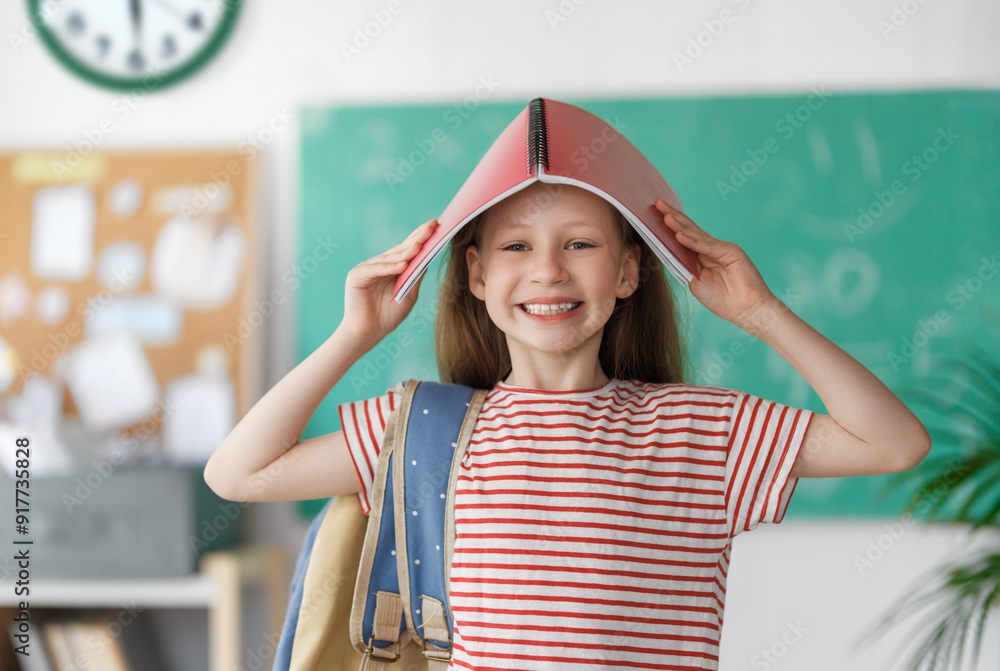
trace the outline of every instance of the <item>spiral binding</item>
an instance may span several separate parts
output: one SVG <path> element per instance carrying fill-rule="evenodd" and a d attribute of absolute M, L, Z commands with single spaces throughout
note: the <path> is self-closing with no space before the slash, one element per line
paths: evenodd
<path fill-rule="evenodd" d="M 544 99 L 536 98 L 530 103 L 529 108 L 527 143 L 528 173 L 532 173 L 540 163 L 547 171 L 549 167 L 547 139 L 547 119 L 545 113 Z"/>

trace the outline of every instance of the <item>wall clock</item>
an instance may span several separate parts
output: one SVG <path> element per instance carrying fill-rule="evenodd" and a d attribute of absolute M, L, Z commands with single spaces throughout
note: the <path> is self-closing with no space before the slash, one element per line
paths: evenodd
<path fill-rule="evenodd" d="M 65 66 L 79 76 L 98 85 L 121 90 L 161 88 L 178 82 L 190 76 L 210 61 L 230 35 L 243 0 L 32 0 L 28 0 L 29 11 L 41 37 L 48 48 Z"/>

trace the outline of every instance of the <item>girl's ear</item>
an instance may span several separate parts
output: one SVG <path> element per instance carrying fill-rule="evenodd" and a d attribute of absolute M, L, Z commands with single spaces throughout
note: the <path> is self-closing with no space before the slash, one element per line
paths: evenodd
<path fill-rule="evenodd" d="M 619 298 L 627 298 L 635 292 L 638 286 L 638 267 L 641 256 L 641 251 L 638 243 L 634 243 L 626 248 L 623 254 L 622 276 L 615 295 Z"/>
<path fill-rule="evenodd" d="M 476 245 L 469 245 L 466 249 L 466 261 L 468 269 L 469 281 L 469 287 L 472 294 L 481 300 L 485 300 L 483 273 L 483 269 L 482 262 Z"/>

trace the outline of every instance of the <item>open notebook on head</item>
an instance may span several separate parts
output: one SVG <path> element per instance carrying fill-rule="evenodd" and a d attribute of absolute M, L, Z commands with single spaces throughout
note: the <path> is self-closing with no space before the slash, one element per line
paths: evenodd
<path fill-rule="evenodd" d="M 435 231 L 397 279 L 393 296 L 400 303 L 432 261 L 463 226 L 489 207 L 535 182 L 569 184 L 594 192 L 615 206 L 636 230 L 675 278 L 686 285 L 698 273 L 695 254 L 677 242 L 655 205 L 656 198 L 662 198 L 675 209 L 682 210 L 681 202 L 667 182 L 638 149 L 615 128 L 598 117 L 577 106 L 545 98 L 537 98 L 521 111 L 491 146 L 440 216 Z"/>

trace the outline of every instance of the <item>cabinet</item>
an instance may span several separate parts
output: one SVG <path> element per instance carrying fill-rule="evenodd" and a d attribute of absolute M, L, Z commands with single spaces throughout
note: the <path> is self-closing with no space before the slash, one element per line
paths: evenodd
<path fill-rule="evenodd" d="M 204 608 L 208 610 L 208 658 L 206 668 L 210 671 L 230 671 L 244 666 L 241 627 L 243 587 L 251 583 L 258 583 L 263 587 L 267 603 L 267 621 L 270 632 L 281 632 L 290 578 L 288 555 L 284 549 L 276 546 L 249 546 L 226 551 L 209 553 L 201 557 L 198 574 L 175 578 L 132 580 L 33 580 L 30 585 L 29 605 L 33 624 L 45 609 L 65 609 L 120 608 L 123 602 L 134 603 L 136 607 L 145 609 Z M 12 583 L 2 582 L 0 586 L 0 612 L 4 628 L 3 635 L 9 642 L 8 625 L 22 597 L 15 596 Z M 30 642 L 33 648 L 42 644 L 41 632 L 32 625 Z M 266 660 L 268 669 L 273 662 L 273 658 Z"/>

